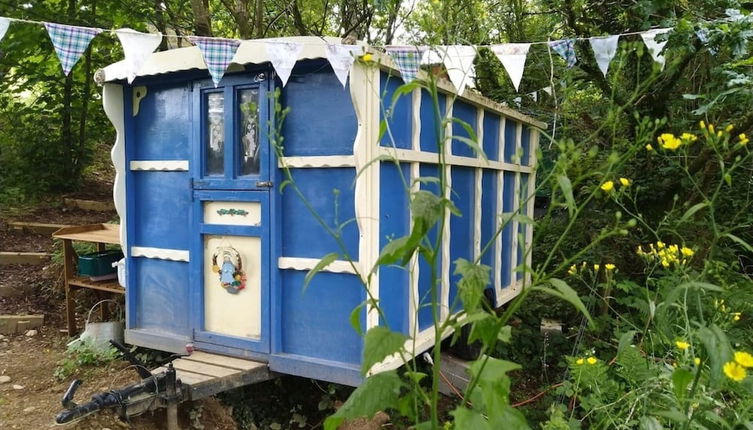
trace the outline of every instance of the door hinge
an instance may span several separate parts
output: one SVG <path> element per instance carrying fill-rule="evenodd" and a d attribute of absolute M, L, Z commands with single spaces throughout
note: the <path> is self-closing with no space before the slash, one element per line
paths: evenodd
<path fill-rule="evenodd" d="M 256 184 L 256 188 L 272 188 L 273 186 L 273 182 L 271 181 L 257 181 Z"/>

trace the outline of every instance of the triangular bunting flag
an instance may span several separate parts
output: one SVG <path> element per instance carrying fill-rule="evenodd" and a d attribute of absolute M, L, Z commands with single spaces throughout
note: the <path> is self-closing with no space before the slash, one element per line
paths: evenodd
<path fill-rule="evenodd" d="M 547 87 L 542 88 L 542 91 L 546 92 L 549 96 L 552 96 L 552 88 L 551 86 L 547 86 Z"/>
<path fill-rule="evenodd" d="M 188 36 L 189 40 L 199 48 L 216 88 L 218 86 L 228 66 L 231 62 L 240 44 L 240 40 L 217 38 L 198 36 Z"/>
<path fill-rule="evenodd" d="M 450 80 L 456 88 L 458 94 L 462 94 L 467 86 L 471 83 L 475 73 L 473 62 L 476 55 L 476 49 L 474 46 L 454 45 L 442 47 L 444 54 L 444 65 L 446 69 Z"/>
<path fill-rule="evenodd" d="M 96 28 L 78 27 L 45 22 L 44 25 L 47 30 L 60 62 L 65 75 L 67 76 L 88 47 L 92 39 L 103 30 Z"/>
<path fill-rule="evenodd" d="M 568 68 L 572 67 L 576 64 L 577 60 L 575 51 L 574 46 L 576 39 L 565 39 L 563 40 L 552 41 L 548 42 L 549 47 L 559 54 L 566 62 Z"/>
<path fill-rule="evenodd" d="M 641 36 L 653 59 L 660 64 L 662 69 L 663 69 L 665 62 L 665 58 L 661 53 L 668 40 L 658 42 L 655 40 L 656 36 L 667 33 L 672 30 L 669 28 L 662 28 L 660 29 L 654 29 L 641 33 Z"/>
<path fill-rule="evenodd" d="M 340 82 L 345 88 L 348 78 L 349 72 L 355 59 L 354 55 L 356 55 L 361 52 L 363 48 L 358 45 L 326 45 L 326 54 L 335 74 Z"/>
<path fill-rule="evenodd" d="M 416 77 L 421 63 L 422 55 L 421 49 L 416 47 L 387 47 L 386 51 L 395 62 L 401 74 L 402 79 L 406 83 L 413 81 Z"/>
<path fill-rule="evenodd" d="M 284 88 L 303 48 L 303 44 L 298 43 L 271 41 L 265 43 L 267 53 L 271 63 L 281 80 Z"/>
<path fill-rule="evenodd" d="M 421 57 L 420 64 L 422 65 L 426 65 L 439 64 L 443 63 L 442 58 L 439 52 L 435 49 L 426 49 L 423 53 Z"/>
<path fill-rule="evenodd" d="M 535 91 L 528 94 L 536 103 L 538 100 L 538 93 L 539 92 Z"/>
<path fill-rule="evenodd" d="M 6 33 L 9 27 L 10 23 L 10 19 L 4 17 L 0 17 L 0 41 L 2 40 Z"/>
<path fill-rule="evenodd" d="M 511 79 L 517 92 L 522 78 L 525 63 L 531 43 L 507 43 L 509 44 L 494 45 L 490 48 L 502 63 Z"/>
<path fill-rule="evenodd" d="M 513 101 L 519 109 L 521 106 L 522 98 L 519 96 L 514 98 Z"/>
<path fill-rule="evenodd" d="M 619 35 L 611 35 L 613 36 L 589 38 L 589 42 L 591 46 L 597 63 L 604 76 L 606 77 L 610 63 L 616 53 L 619 37 Z"/>
<path fill-rule="evenodd" d="M 126 72 L 128 83 L 132 83 L 138 73 L 148 58 L 160 44 L 162 40 L 162 34 L 141 33 L 128 28 L 114 30 L 117 36 L 120 41 L 124 51 L 125 56 Z"/>

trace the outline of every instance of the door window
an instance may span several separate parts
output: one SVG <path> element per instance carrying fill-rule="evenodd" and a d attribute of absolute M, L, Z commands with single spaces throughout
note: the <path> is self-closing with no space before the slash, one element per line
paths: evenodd
<path fill-rule="evenodd" d="M 205 127 L 206 132 L 205 141 L 205 156 L 206 164 L 205 175 L 224 175 L 224 146 L 225 148 L 224 94 L 220 92 L 205 93 L 205 104 L 206 108 Z"/>
<path fill-rule="evenodd" d="M 238 154 L 240 159 L 240 175 L 258 175 L 260 170 L 260 150 L 259 127 L 260 106 L 259 93 L 258 88 L 240 89 L 237 94 L 239 122 L 238 120 L 239 148 Z"/>

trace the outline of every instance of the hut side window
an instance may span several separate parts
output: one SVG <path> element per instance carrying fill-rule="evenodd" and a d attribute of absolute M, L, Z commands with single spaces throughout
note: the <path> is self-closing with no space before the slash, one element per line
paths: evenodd
<path fill-rule="evenodd" d="M 206 104 L 207 108 L 206 125 L 205 153 L 206 155 L 206 174 L 211 175 L 224 175 L 224 144 L 225 140 L 224 123 L 224 95 L 220 92 L 206 93 Z"/>
<path fill-rule="evenodd" d="M 240 175 L 246 175 L 259 174 L 260 149 L 259 140 L 259 92 L 258 88 L 238 90 L 238 103 L 239 115 L 238 132 L 240 137 L 239 141 Z"/>

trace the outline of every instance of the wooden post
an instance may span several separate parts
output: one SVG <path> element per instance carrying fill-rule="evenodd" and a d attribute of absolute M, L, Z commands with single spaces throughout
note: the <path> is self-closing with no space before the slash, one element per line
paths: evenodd
<path fill-rule="evenodd" d="M 74 275 L 74 255 L 75 253 L 70 239 L 63 239 L 64 251 L 64 257 L 65 285 L 66 315 L 68 334 L 69 336 L 73 336 L 77 333 L 75 317 L 75 302 L 69 281 Z"/>

